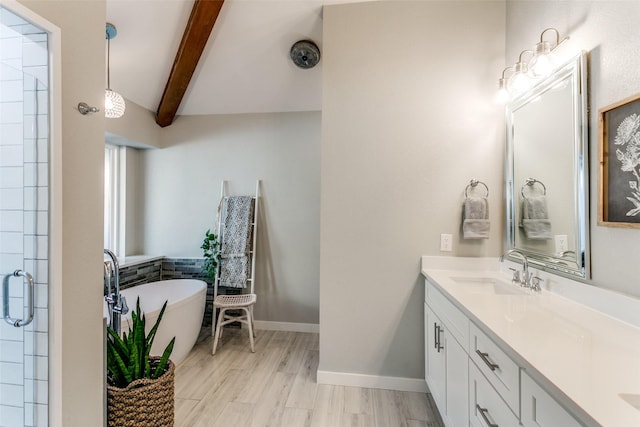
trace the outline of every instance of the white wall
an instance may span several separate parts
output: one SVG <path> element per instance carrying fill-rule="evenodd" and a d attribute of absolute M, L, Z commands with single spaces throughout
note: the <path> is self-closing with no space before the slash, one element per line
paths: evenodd
<path fill-rule="evenodd" d="M 320 112 L 234 115 L 180 117 L 169 127 L 163 129 L 161 134 L 163 149 L 142 151 L 145 192 L 143 236 L 145 253 L 182 257 L 202 257 L 200 246 L 207 228 L 214 229 L 222 179 L 229 180 L 230 194 L 254 194 L 256 179 L 262 179 L 262 201 L 259 222 L 256 290 L 258 297 L 255 313 L 257 320 L 318 324 L 320 136 Z"/>
<path fill-rule="evenodd" d="M 419 267 L 420 255 L 452 255 L 439 252 L 440 233 L 452 233 L 455 256 L 498 256 L 504 239 L 503 188 L 503 110 L 492 103 L 497 77 L 504 60 L 504 2 L 410 2 L 396 1 L 337 5 L 324 7 L 323 106 L 321 192 L 320 325 L 320 371 L 424 379 L 423 313 L 424 284 Z M 484 181 L 490 189 L 491 235 L 487 241 L 461 241 L 461 211 L 465 187 L 473 177 Z"/>
<path fill-rule="evenodd" d="M 144 178 L 142 170 L 142 157 L 141 150 L 161 148 L 161 136 L 162 129 L 155 122 L 155 113 L 146 109 L 130 100 L 126 99 L 126 112 L 121 118 L 106 120 L 105 143 L 121 146 L 124 152 L 120 152 L 120 164 L 121 168 L 120 181 L 125 197 L 121 209 L 124 213 L 124 223 L 119 226 L 124 229 L 124 235 L 120 234 L 124 241 L 124 256 L 143 254 L 144 210 Z"/>
<path fill-rule="evenodd" d="M 126 105 L 125 113 L 121 118 L 106 120 L 106 137 L 107 142 L 117 145 L 128 145 L 143 148 L 160 147 L 160 134 L 162 129 L 155 123 L 155 113 L 146 109 L 130 100 L 125 99 Z"/>
<path fill-rule="evenodd" d="M 640 83 L 636 70 L 640 69 L 640 57 L 637 53 L 639 44 L 636 36 L 640 11 L 640 1 L 513 1 L 507 1 L 507 63 L 514 61 L 521 50 L 527 49 L 538 40 L 542 30 L 548 27 L 556 27 L 563 36 L 570 35 L 570 45 L 562 49 L 577 51 L 581 49 L 588 51 L 590 113 L 589 117 L 590 183 L 590 213 L 592 284 L 640 297 L 640 287 L 637 279 L 640 274 L 640 265 L 637 261 L 638 245 L 640 241 L 640 229 L 625 229 L 597 226 L 599 160 L 598 156 L 599 144 L 598 110 L 640 92 Z"/>
<path fill-rule="evenodd" d="M 104 117 L 98 114 L 81 116 L 76 109 L 78 102 L 84 101 L 91 105 L 101 105 L 104 96 L 105 50 L 104 30 L 106 10 L 105 1 L 50 1 L 20 0 L 24 5 L 59 27 L 62 35 L 62 215 L 62 229 L 51 230 L 62 239 L 62 264 L 61 281 L 53 286 L 62 286 L 61 299 L 49 302 L 61 323 L 53 326 L 54 335 L 52 357 L 55 369 L 56 388 L 50 392 L 49 398 L 61 408 L 61 417 L 51 420 L 51 424 L 69 427 L 101 426 L 103 422 L 103 377 L 102 274 Z"/>
<path fill-rule="evenodd" d="M 125 199 L 124 203 L 125 221 L 124 227 L 125 231 L 124 248 L 126 256 L 144 254 L 143 248 L 144 240 L 143 234 L 144 230 L 144 196 L 145 192 L 144 181 L 143 155 L 144 151 L 130 147 L 124 147 L 125 153 L 121 158 L 124 162 L 122 166 L 125 175 L 120 178 L 124 179 L 125 195 Z"/>

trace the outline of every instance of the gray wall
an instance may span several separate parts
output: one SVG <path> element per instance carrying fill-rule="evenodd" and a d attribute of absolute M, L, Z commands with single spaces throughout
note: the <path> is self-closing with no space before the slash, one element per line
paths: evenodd
<path fill-rule="evenodd" d="M 424 379 L 423 281 L 419 267 L 420 255 L 499 256 L 503 240 L 503 108 L 492 103 L 498 75 L 504 61 L 504 2 L 411 2 L 393 1 L 324 6 L 322 163 L 321 178 L 320 337 L 320 370 Z M 462 202 L 465 188 L 471 178 L 481 179 L 490 188 L 491 235 L 489 240 L 464 241 L 460 238 Z M 440 233 L 453 233 L 454 252 L 439 251 Z"/>
<path fill-rule="evenodd" d="M 570 35 L 570 45 L 563 50 L 587 50 L 589 55 L 589 83 L 590 113 L 589 118 L 590 148 L 590 220 L 592 260 L 592 284 L 640 297 L 640 287 L 637 279 L 640 274 L 640 265 L 638 261 L 638 245 L 640 241 L 640 230 L 604 227 L 597 224 L 599 165 L 598 157 L 599 143 L 598 110 L 640 92 L 640 82 L 637 71 L 640 67 L 640 56 L 638 52 L 638 24 L 640 17 L 640 1 L 507 1 L 507 64 L 515 60 L 520 51 L 528 48 L 539 39 L 540 32 L 547 27 L 555 27 L 563 35 Z"/>
<path fill-rule="evenodd" d="M 254 194 L 256 179 L 262 179 L 262 201 L 258 227 L 258 253 L 256 270 L 258 302 L 255 311 L 257 320 L 318 324 L 320 159 L 320 112 L 260 114 L 181 117 L 161 133 L 163 149 L 141 151 L 144 186 L 144 221 L 141 226 L 144 252 L 172 257 L 202 257 L 201 245 L 206 229 L 214 229 L 222 179 L 228 180 L 231 194 Z"/>

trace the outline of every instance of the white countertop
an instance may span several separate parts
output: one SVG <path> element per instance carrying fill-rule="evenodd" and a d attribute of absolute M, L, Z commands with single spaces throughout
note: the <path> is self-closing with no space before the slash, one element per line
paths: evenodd
<path fill-rule="evenodd" d="M 503 347 L 505 351 L 553 396 L 589 425 L 598 423 L 604 426 L 627 427 L 640 426 L 640 328 L 569 299 L 565 289 L 564 297 L 548 290 L 555 279 L 545 273 L 538 273 L 546 282 L 541 293 L 526 292 L 522 295 L 482 294 L 469 291 L 469 284 L 462 285 L 450 277 L 491 277 L 510 282 L 511 276 L 499 271 L 506 268 L 495 259 L 436 259 L 442 257 L 423 257 L 422 273 L 448 295 L 465 314 Z M 607 299 L 606 292 L 598 290 L 598 300 Z M 612 301 L 617 301 L 618 296 L 612 293 Z"/>
<path fill-rule="evenodd" d="M 145 262 L 158 260 L 164 258 L 164 256 L 150 255 L 132 255 L 119 258 L 119 268 L 128 267 L 134 265 L 140 264 Z"/>

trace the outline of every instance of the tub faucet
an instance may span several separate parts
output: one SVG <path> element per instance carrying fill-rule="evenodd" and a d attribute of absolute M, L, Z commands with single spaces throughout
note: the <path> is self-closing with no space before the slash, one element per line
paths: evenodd
<path fill-rule="evenodd" d="M 104 279 L 107 286 L 107 295 L 104 297 L 107 303 L 109 316 L 109 325 L 119 336 L 121 331 L 121 315 L 125 314 L 129 311 L 125 297 L 120 294 L 119 275 L 119 264 L 116 255 L 108 249 L 104 249 L 104 254 L 111 258 L 111 261 L 104 261 Z M 112 276 L 114 285 L 112 288 Z"/>
<path fill-rule="evenodd" d="M 531 287 L 531 283 L 532 275 L 529 271 L 528 262 L 526 255 L 517 249 L 510 249 L 500 256 L 499 261 L 503 262 L 505 257 L 514 254 L 518 255 L 522 258 L 523 262 L 523 270 L 520 276 L 520 272 L 514 270 L 514 276 L 512 281 L 519 284 L 524 287 Z"/>

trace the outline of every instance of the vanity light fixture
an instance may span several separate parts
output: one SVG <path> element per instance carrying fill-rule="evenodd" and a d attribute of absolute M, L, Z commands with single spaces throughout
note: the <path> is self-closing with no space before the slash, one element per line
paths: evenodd
<path fill-rule="evenodd" d="M 502 72 L 501 78 L 498 81 L 498 86 L 499 88 L 495 98 L 497 103 L 501 104 L 505 104 L 510 98 L 510 94 L 507 88 L 507 80 L 505 76 L 505 72 L 509 71 L 513 71 L 513 67 L 506 67 Z"/>
<path fill-rule="evenodd" d="M 542 31 L 540 35 L 540 41 L 535 45 L 533 50 L 525 50 L 520 53 L 518 60 L 512 67 L 505 68 L 502 73 L 502 77 L 498 80 L 499 90 L 495 98 L 502 103 L 506 103 L 510 97 L 515 96 L 529 89 L 536 80 L 549 76 L 553 71 L 556 65 L 553 51 L 565 41 L 569 39 L 569 37 L 560 40 L 560 35 L 557 29 L 550 27 Z M 555 41 L 545 40 L 545 34 L 549 32 L 555 32 Z M 523 56 L 526 52 L 532 55 L 531 59 L 527 62 L 523 60 Z M 505 79 L 505 72 L 512 69 L 512 75 L 507 79 Z"/>
<path fill-rule="evenodd" d="M 561 41 L 559 33 L 557 29 L 551 27 L 542 31 L 540 38 L 540 42 L 537 43 L 534 48 L 534 55 L 529 64 L 530 71 L 534 77 L 539 78 L 545 77 L 551 74 L 555 66 L 555 58 L 552 51 L 568 38 L 568 37 Z M 544 34 L 549 31 L 555 32 L 555 44 L 544 40 Z"/>
<path fill-rule="evenodd" d="M 518 94 L 523 92 L 529 88 L 531 84 L 531 80 L 529 76 L 528 67 L 528 63 L 524 61 L 522 57 L 526 53 L 534 54 L 532 50 L 525 50 L 520 53 L 517 63 L 514 66 L 514 72 L 510 77 L 507 82 L 507 86 L 508 90 L 511 94 Z"/>
<path fill-rule="evenodd" d="M 107 23 L 106 26 L 107 52 L 107 87 L 105 91 L 105 118 L 119 118 L 123 116 L 126 107 L 124 99 L 118 92 L 111 90 L 110 85 L 110 40 L 115 37 L 116 37 L 117 33 L 116 27 L 111 23 Z"/>

